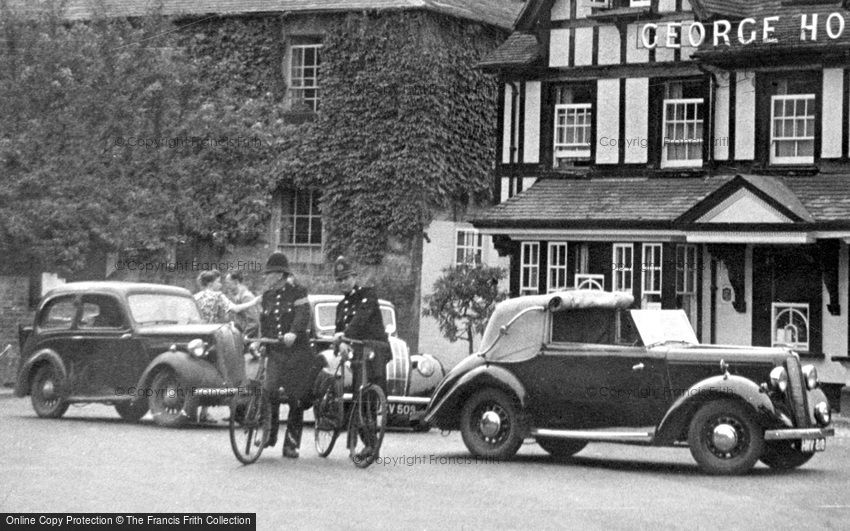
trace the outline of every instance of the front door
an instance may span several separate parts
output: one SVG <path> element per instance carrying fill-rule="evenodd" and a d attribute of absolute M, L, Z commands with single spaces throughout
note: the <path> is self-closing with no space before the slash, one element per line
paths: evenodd
<path fill-rule="evenodd" d="M 753 251 L 753 323 L 752 328 L 753 346 L 789 345 L 801 352 L 822 353 L 821 324 L 823 283 L 821 269 L 814 244 L 795 246 L 756 246 Z"/>

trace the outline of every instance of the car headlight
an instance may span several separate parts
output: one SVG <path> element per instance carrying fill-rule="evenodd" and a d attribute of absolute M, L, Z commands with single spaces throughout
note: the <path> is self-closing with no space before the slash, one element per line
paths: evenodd
<path fill-rule="evenodd" d="M 815 417 L 817 421 L 821 426 L 826 426 L 830 424 L 831 418 L 831 414 L 829 405 L 825 402 L 819 402 L 814 409 Z"/>
<path fill-rule="evenodd" d="M 815 366 L 811 365 L 807 365 L 802 368 L 802 370 L 805 380 L 807 389 L 811 390 L 817 387 L 819 382 L 818 379 L 818 374 Z"/>
<path fill-rule="evenodd" d="M 423 377 L 427 378 L 433 375 L 436 369 L 436 363 L 429 358 L 420 355 L 417 359 L 416 367 L 418 371 Z"/>
<path fill-rule="evenodd" d="M 198 338 L 190 341 L 187 345 L 187 349 L 189 353 L 196 357 L 203 357 L 206 353 L 206 345 L 202 339 Z"/>
<path fill-rule="evenodd" d="M 788 381 L 788 376 L 787 372 L 784 367 L 775 367 L 770 373 L 770 385 L 772 389 L 777 390 L 783 392 L 786 390 Z"/>

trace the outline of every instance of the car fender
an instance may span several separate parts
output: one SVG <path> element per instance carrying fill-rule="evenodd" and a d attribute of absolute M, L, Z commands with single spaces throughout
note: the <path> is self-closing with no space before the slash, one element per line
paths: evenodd
<path fill-rule="evenodd" d="M 685 391 L 672 405 L 657 428 L 653 444 L 664 445 L 669 445 L 685 436 L 692 417 L 699 407 L 709 402 L 719 399 L 732 399 L 740 401 L 748 405 L 756 414 L 756 420 L 764 427 L 775 426 L 779 418 L 772 402 L 767 394 L 752 380 L 740 376 L 730 375 L 719 375 L 698 382 Z"/>
<path fill-rule="evenodd" d="M 160 354 L 152 360 L 139 379 L 135 392 L 131 393 L 137 397 L 144 397 L 152 384 L 153 378 L 156 373 L 165 368 L 173 369 L 182 384 L 188 388 L 183 391 L 191 394 L 194 388 L 223 388 L 227 385 L 225 380 L 213 364 L 201 359 L 196 358 L 186 352 L 179 350 L 170 350 Z"/>
<path fill-rule="evenodd" d="M 35 375 L 33 369 L 45 363 L 51 364 L 60 375 L 60 392 L 64 391 L 61 387 L 67 380 L 67 369 L 61 358 L 57 352 L 51 349 L 45 348 L 37 352 L 32 356 L 21 366 L 16 383 L 15 392 L 16 396 L 21 397 L 29 395 L 32 377 Z"/>
<path fill-rule="evenodd" d="M 508 393 L 516 398 L 521 409 L 525 408 L 527 401 L 527 393 L 524 386 L 517 377 L 506 369 L 496 365 L 486 364 L 475 368 L 461 376 L 447 392 L 443 393 L 436 404 L 432 402 L 423 421 L 443 429 L 457 429 L 459 425 L 460 410 L 467 399 L 474 393 L 488 387 L 496 388 Z"/>
<path fill-rule="evenodd" d="M 444 378 L 446 373 L 443 365 L 441 361 L 428 353 L 411 356 L 410 383 L 407 396 L 429 396 Z M 417 365 L 422 360 L 426 360 L 434 366 L 434 371 L 430 376 L 426 377 L 413 365 Z"/>

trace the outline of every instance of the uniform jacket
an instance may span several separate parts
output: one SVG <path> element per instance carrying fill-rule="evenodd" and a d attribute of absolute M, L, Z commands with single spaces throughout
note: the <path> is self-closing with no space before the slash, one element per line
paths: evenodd
<path fill-rule="evenodd" d="M 296 334 L 295 343 L 290 347 L 275 345 L 269 349 L 269 355 L 276 359 L 270 361 L 271 365 L 281 372 L 280 379 L 285 395 L 291 400 L 299 400 L 308 395 L 312 387 L 314 375 L 314 358 L 310 342 L 310 308 L 306 289 L 299 285 L 287 284 L 281 288 L 269 290 L 263 293 L 260 320 L 261 336 L 265 338 L 278 338 L 289 332 Z"/>
<path fill-rule="evenodd" d="M 374 289 L 370 287 L 362 287 L 355 285 L 353 289 L 347 293 L 336 309 L 336 332 L 342 332 L 347 338 L 363 340 L 388 341 L 377 296 Z"/>

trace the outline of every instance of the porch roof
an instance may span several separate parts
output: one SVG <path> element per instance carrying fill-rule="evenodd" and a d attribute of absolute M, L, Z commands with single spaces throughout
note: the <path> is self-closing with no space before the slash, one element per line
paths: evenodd
<path fill-rule="evenodd" d="M 749 175 L 743 176 L 724 175 L 705 178 L 605 178 L 585 180 L 553 178 L 540 179 L 528 189 L 500 204 L 487 209 L 472 221 L 475 226 L 481 228 L 578 228 L 602 229 L 613 227 L 666 229 L 674 230 L 697 221 L 700 215 L 741 189 L 750 190 L 766 204 L 792 220 L 792 224 L 779 224 L 785 231 L 795 225 L 809 229 L 850 227 L 850 175 L 830 175 L 788 178 Z"/>

